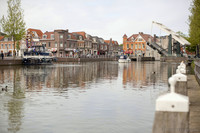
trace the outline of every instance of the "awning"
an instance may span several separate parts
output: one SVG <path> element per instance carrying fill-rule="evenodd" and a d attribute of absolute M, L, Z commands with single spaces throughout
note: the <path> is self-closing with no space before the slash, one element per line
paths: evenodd
<path fill-rule="evenodd" d="M 76 49 L 69 48 L 65 48 L 65 51 L 76 51 Z"/>

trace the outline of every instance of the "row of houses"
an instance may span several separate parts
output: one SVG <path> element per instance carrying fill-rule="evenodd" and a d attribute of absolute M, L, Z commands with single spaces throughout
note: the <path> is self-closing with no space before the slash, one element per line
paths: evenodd
<path fill-rule="evenodd" d="M 120 51 L 118 42 L 111 39 L 109 40 L 104 40 L 103 38 L 96 36 L 92 36 L 83 31 L 81 32 L 69 32 L 67 28 L 67 30 L 55 30 L 51 32 L 46 31 L 44 34 L 40 29 L 35 29 L 29 28 L 27 31 L 26 38 L 25 36 L 26 39 L 20 41 L 20 51 L 19 49 L 15 52 L 19 55 L 20 55 L 24 52 L 20 52 L 22 51 L 28 47 L 29 47 L 37 45 L 41 45 L 45 46 L 46 50 L 47 50 L 57 57 L 68 57 L 78 55 L 76 56 L 89 55 L 109 55 L 113 56 L 118 55 Z M 6 53 L 9 55 L 13 55 L 15 53 L 14 51 L 14 47 L 13 40 L 10 38 L 5 37 L 1 32 L 0 38 L 1 50 L 1 52 Z"/>

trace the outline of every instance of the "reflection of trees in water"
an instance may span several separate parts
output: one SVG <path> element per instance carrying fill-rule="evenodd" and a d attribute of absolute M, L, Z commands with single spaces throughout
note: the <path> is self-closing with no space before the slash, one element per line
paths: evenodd
<path fill-rule="evenodd" d="M 15 133 L 19 131 L 22 123 L 23 113 L 24 108 L 23 105 L 24 105 L 23 100 L 20 100 L 25 97 L 24 80 L 21 67 L 20 66 L 16 66 L 12 67 L 8 66 L 10 67 L 2 67 L 1 70 L 0 75 L 0 79 L 1 83 L 4 83 L 4 87 L 6 84 L 8 87 L 8 92 L 4 96 L 5 100 L 8 96 L 11 96 L 13 98 L 9 98 L 7 102 L 3 103 L 5 108 L 8 112 L 8 122 L 7 120 L 9 128 L 8 126 L 7 130 L 10 132 L 11 132 Z M 14 95 L 9 95 L 12 93 Z M 13 89 L 13 93 L 12 91 Z"/>
<path fill-rule="evenodd" d="M 8 131 L 15 133 L 19 131 L 20 129 L 20 127 L 22 123 L 22 118 L 24 117 L 23 114 L 24 113 L 23 110 L 24 109 L 23 105 L 24 105 L 23 101 L 14 99 L 11 99 L 7 104 L 8 114 L 9 112 L 8 122 L 9 128 L 8 126 Z"/>

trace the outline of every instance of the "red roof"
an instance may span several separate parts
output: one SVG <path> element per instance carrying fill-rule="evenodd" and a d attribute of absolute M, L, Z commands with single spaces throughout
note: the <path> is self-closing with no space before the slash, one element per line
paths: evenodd
<path fill-rule="evenodd" d="M 110 42 L 110 40 L 104 40 L 104 42 L 109 44 Z M 112 41 L 112 44 L 118 44 L 118 42 L 116 41 Z"/>
<path fill-rule="evenodd" d="M 2 40 L 4 37 L 5 36 L 0 36 L 0 40 Z"/>
<path fill-rule="evenodd" d="M 72 34 L 74 33 L 69 33 L 67 34 L 71 35 L 71 39 L 77 40 L 76 39 L 76 37 Z"/>
<path fill-rule="evenodd" d="M 123 38 L 127 38 L 127 36 L 128 35 L 124 34 Z"/>
<path fill-rule="evenodd" d="M 43 32 L 41 30 L 37 29 L 35 29 L 29 28 L 28 31 L 32 31 L 30 32 L 35 31 L 40 38 L 42 38 Z"/>
<path fill-rule="evenodd" d="M 139 34 L 134 34 L 127 39 L 128 41 L 132 41 L 132 36 L 135 40 L 139 35 L 146 41 L 148 41 L 149 38 L 153 39 L 153 37 L 152 36 L 148 34 L 144 34 L 143 32 L 139 32 Z"/>
<path fill-rule="evenodd" d="M 51 34 L 54 34 L 54 32 L 46 32 L 43 34 L 47 35 L 47 39 L 51 39 Z"/>
<path fill-rule="evenodd" d="M 82 31 L 83 32 L 72 32 L 83 36 L 84 39 L 86 39 L 86 33 Z"/>

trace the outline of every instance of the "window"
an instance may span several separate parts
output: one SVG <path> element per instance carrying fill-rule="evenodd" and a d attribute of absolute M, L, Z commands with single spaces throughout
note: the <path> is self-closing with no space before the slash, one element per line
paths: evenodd
<path fill-rule="evenodd" d="M 51 34 L 51 39 L 54 39 L 54 34 Z"/>
<path fill-rule="evenodd" d="M 141 49 L 141 44 L 137 44 L 139 45 L 139 49 Z"/>
<path fill-rule="evenodd" d="M 1 49 L 3 49 L 3 44 L 1 44 Z"/>
<path fill-rule="evenodd" d="M 6 43 L 5 46 L 6 50 L 8 47 Z"/>
<path fill-rule="evenodd" d="M 137 44 L 135 44 L 135 49 L 137 49 Z"/>
<path fill-rule="evenodd" d="M 55 42 L 55 48 L 57 48 L 57 42 Z"/>
<path fill-rule="evenodd" d="M 82 36 L 79 36 L 79 40 L 82 40 Z"/>
<path fill-rule="evenodd" d="M 9 43 L 8 48 L 11 49 L 11 44 L 10 45 Z"/>
<path fill-rule="evenodd" d="M 131 49 L 133 49 L 133 44 L 131 44 Z"/>
<path fill-rule="evenodd" d="M 127 44 L 127 49 L 129 49 L 129 44 Z"/>
<path fill-rule="evenodd" d="M 107 46 L 106 45 L 104 46 L 105 50 L 107 50 Z"/>
<path fill-rule="evenodd" d="M 46 42 L 42 42 L 42 45 L 46 47 Z"/>
<path fill-rule="evenodd" d="M 138 41 L 143 41 L 143 39 L 142 38 L 138 38 Z"/>
<path fill-rule="evenodd" d="M 47 37 L 47 35 L 43 35 L 43 39 L 46 39 Z"/>
<path fill-rule="evenodd" d="M 101 45 L 101 50 L 103 50 L 103 45 Z"/>
<path fill-rule="evenodd" d="M 51 47 L 51 42 L 49 42 L 48 45 L 48 47 Z"/>
<path fill-rule="evenodd" d="M 60 35 L 60 39 L 64 38 L 63 37 L 63 35 Z"/>
<path fill-rule="evenodd" d="M 63 43 L 61 41 L 60 43 L 60 47 L 63 47 Z"/>
<path fill-rule="evenodd" d="M 65 41 L 64 45 L 65 49 L 67 47 L 67 43 Z"/>
<path fill-rule="evenodd" d="M 68 35 L 68 39 L 71 39 L 71 35 Z"/>

